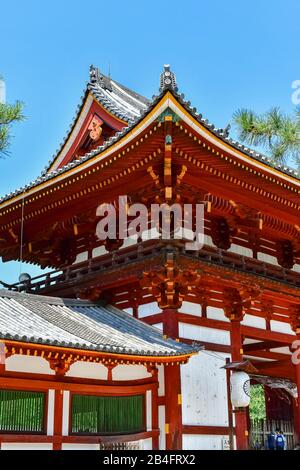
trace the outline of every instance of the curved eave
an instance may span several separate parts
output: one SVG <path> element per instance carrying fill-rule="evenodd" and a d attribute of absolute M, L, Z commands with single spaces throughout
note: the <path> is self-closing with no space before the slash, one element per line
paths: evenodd
<path fill-rule="evenodd" d="M 184 105 L 181 104 L 177 98 L 171 94 L 170 103 L 170 108 L 180 117 L 200 136 L 204 138 L 213 145 L 223 151 L 253 166 L 269 173 L 293 184 L 300 187 L 300 179 L 296 176 L 288 174 L 281 170 L 271 166 L 270 163 L 265 163 L 262 161 L 255 158 L 255 155 L 268 161 L 268 158 L 250 149 L 246 149 L 244 145 L 221 136 L 216 132 L 213 131 L 214 126 L 206 126 L 197 119 L 190 110 L 187 110 Z M 237 149 L 237 146 L 241 147 L 244 151 Z M 251 152 L 254 155 L 247 155 Z"/>
<path fill-rule="evenodd" d="M 247 164 L 254 168 L 270 175 L 274 178 L 281 180 L 288 190 L 290 183 L 300 191 L 300 180 L 293 176 L 286 174 L 275 168 L 270 167 L 269 165 L 258 160 L 237 149 L 223 138 L 219 136 L 196 119 L 196 117 L 168 90 L 158 97 L 146 113 L 135 123 L 132 126 L 125 128 L 107 141 L 104 145 L 83 157 L 79 160 L 65 166 L 41 178 L 42 182 L 34 182 L 32 186 L 21 191 L 16 195 L 4 200 L 0 205 L 0 210 L 27 197 L 32 195 L 38 191 L 60 182 L 69 177 L 77 174 L 88 169 L 94 165 L 104 160 L 116 152 L 120 152 L 125 147 L 134 139 L 136 138 L 168 108 L 178 115 L 198 136 L 204 138 L 214 146 L 242 162 Z M 121 158 L 127 158 L 126 155 Z"/>
<path fill-rule="evenodd" d="M 190 357 L 199 353 L 204 348 L 200 345 L 192 349 L 191 346 L 189 352 L 176 353 L 172 354 L 142 354 L 133 351 L 131 354 L 119 352 L 115 353 L 97 348 L 89 347 L 87 344 L 86 347 L 76 347 L 76 345 L 63 345 L 58 342 L 54 343 L 44 343 L 37 340 L 24 341 L 12 339 L 8 336 L 4 336 L 0 334 L 0 343 L 15 349 L 36 351 L 36 355 L 40 355 L 41 351 L 48 352 L 58 352 L 71 354 L 79 356 L 79 360 L 87 356 L 94 358 L 102 358 L 106 360 L 110 359 L 119 362 L 144 363 L 146 362 L 153 363 L 186 363 Z"/>

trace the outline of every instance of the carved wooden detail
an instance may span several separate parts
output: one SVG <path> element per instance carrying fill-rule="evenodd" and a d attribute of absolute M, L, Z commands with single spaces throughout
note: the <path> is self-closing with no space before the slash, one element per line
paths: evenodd
<path fill-rule="evenodd" d="M 235 288 L 228 287 L 223 290 L 223 306 L 226 317 L 233 321 L 242 321 L 245 313 L 245 309 L 250 308 L 252 305 L 255 299 L 257 299 L 262 293 L 261 289 L 257 286 L 250 286 L 242 284 L 239 289 Z"/>
<path fill-rule="evenodd" d="M 58 357 L 57 359 L 53 358 L 46 358 L 49 363 L 50 368 L 55 371 L 56 375 L 63 376 L 68 372 L 71 366 L 75 361 L 76 360 L 65 360 Z"/>
<path fill-rule="evenodd" d="M 242 300 L 241 296 L 237 288 L 229 288 L 229 287 L 224 289 L 223 294 L 223 306 L 226 317 L 232 321 L 242 321 L 244 316 L 244 312 Z"/>
<path fill-rule="evenodd" d="M 230 201 L 230 202 L 234 208 L 236 217 L 237 217 L 239 224 L 239 225 L 243 225 L 261 230 L 263 227 L 263 221 L 262 214 L 254 209 L 239 203 L 235 203 L 234 201 Z"/>
<path fill-rule="evenodd" d="M 156 366 L 157 365 L 151 364 L 147 364 L 146 367 L 147 368 L 147 372 L 151 374 L 153 378 L 157 378 L 158 374 L 158 370 Z"/>
<path fill-rule="evenodd" d="M 211 220 L 211 235 L 213 243 L 219 248 L 224 250 L 228 250 L 230 248 L 231 244 L 230 228 L 228 224 L 226 219 L 223 217 L 213 217 Z"/>
<path fill-rule="evenodd" d="M 300 334 L 300 305 L 299 305 L 293 304 L 295 305 L 291 305 L 289 312 L 290 319 L 290 323 L 293 330 L 296 334 Z"/>
<path fill-rule="evenodd" d="M 261 305 L 261 309 L 266 319 L 267 320 L 271 322 L 274 311 L 274 304 L 273 302 L 268 300 L 264 300 Z"/>
<path fill-rule="evenodd" d="M 287 269 L 292 269 L 294 264 L 295 264 L 293 246 L 290 240 L 281 240 L 276 243 L 276 255 L 278 263 L 283 267 Z"/>
<path fill-rule="evenodd" d="M 113 379 L 112 372 L 113 370 L 116 366 L 116 364 L 105 364 L 106 367 L 108 371 L 107 379 L 108 381 L 112 381 Z"/>
<path fill-rule="evenodd" d="M 101 290 L 99 287 L 91 286 L 91 287 L 84 289 L 79 290 L 77 293 L 77 295 L 80 299 L 94 301 L 98 301 L 100 297 L 102 291 Z"/>

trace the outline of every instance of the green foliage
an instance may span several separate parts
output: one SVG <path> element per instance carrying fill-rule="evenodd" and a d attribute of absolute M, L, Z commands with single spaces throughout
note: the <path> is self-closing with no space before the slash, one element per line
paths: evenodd
<path fill-rule="evenodd" d="M 233 120 L 238 130 L 240 140 L 249 145 L 260 146 L 265 147 L 269 152 L 274 163 L 284 163 L 290 158 L 296 165 L 300 166 L 300 110 L 297 109 L 293 115 L 289 116 L 281 112 L 279 108 L 275 107 L 263 114 L 259 115 L 248 109 L 241 109 L 235 112 L 233 116 Z"/>
<path fill-rule="evenodd" d="M 264 390 L 264 386 L 262 385 L 251 385 L 251 396 L 249 410 L 251 419 L 258 420 L 265 419 L 266 417 L 265 395 Z"/>
<path fill-rule="evenodd" d="M 18 101 L 14 104 L 8 104 L 0 103 L 0 156 L 8 155 L 8 149 L 10 144 L 11 132 L 11 126 L 14 122 L 24 120 L 23 109 L 23 104 Z"/>

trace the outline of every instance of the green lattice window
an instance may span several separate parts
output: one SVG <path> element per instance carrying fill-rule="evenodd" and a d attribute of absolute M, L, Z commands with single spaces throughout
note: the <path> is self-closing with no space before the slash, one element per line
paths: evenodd
<path fill-rule="evenodd" d="M 128 434 L 145 431 L 145 406 L 144 395 L 125 396 L 115 397 L 102 396 L 80 395 L 72 395 L 72 433 L 83 434 Z"/>
<path fill-rule="evenodd" d="M 46 393 L 40 392 L 5 390 L 0 390 L 0 432 L 19 432 L 40 433 L 44 432 L 45 394 Z"/>

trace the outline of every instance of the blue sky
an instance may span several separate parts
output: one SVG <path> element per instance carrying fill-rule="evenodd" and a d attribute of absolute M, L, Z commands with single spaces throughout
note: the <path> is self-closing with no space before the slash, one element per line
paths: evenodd
<path fill-rule="evenodd" d="M 276 105 L 288 112 L 293 109 L 291 83 L 300 78 L 300 63 L 299 32 L 300 0 L 253 0 L 249 1 L 227 0 L 146 1 L 138 0 L 116 1 L 50 0 L 41 2 L 36 0 L 17 0 L 13 2 L 1 2 L 0 15 L 0 72 L 5 78 L 7 90 L 7 101 L 12 102 L 20 98 L 25 104 L 26 121 L 13 127 L 14 138 L 10 157 L 0 162 L 0 194 L 4 195 L 36 178 L 58 147 L 68 129 L 88 77 L 89 64 L 94 63 L 106 74 L 110 63 L 111 74 L 113 78 L 148 97 L 157 93 L 162 65 L 169 62 L 176 75 L 179 88 L 201 113 L 220 128 L 230 121 L 233 112 L 240 107 L 249 107 L 259 112 Z M 0 280 L 17 281 L 19 267 L 14 263 L 0 263 Z M 37 269 L 26 266 L 22 269 L 34 274 Z"/>

